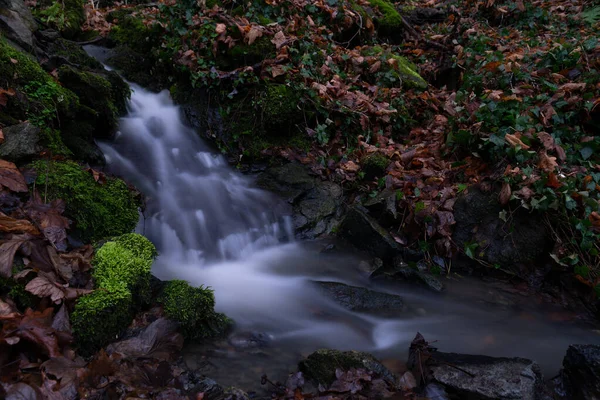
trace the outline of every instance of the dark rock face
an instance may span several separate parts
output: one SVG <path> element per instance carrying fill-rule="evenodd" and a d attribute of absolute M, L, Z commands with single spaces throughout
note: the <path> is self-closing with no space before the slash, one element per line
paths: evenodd
<path fill-rule="evenodd" d="M 401 247 L 393 238 L 386 229 L 385 229 L 376 221 L 372 218 L 364 208 L 356 206 L 349 210 L 340 227 L 340 234 L 352 244 L 358 248 L 370 252 L 372 255 L 381 259 L 385 262 L 391 262 L 393 258 L 401 253 Z"/>
<path fill-rule="evenodd" d="M 0 29 L 6 36 L 10 40 L 19 46 L 27 50 L 33 49 L 34 45 L 34 37 L 33 32 L 37 30 L 37 25 L 29 9 L 22 0 L 0 0 Z"/>
<path fill-rule="evenodd" d="M 394 386 L 398 386 L 398 378 L 392 373 L 375 358 L 371 355 L 363 352 L 349 351 L 344 352 L 336 350 L 321 349 L 313 353 L 306 359 L 299 363 L 299 370 L 309 379 L 319 384 L 330 385 L 336 378 L 335 372 L 338 368 L 345 371 L 354 368 L 363 368 L 372 371 Z"/>
<path fill-rule="evenodd" d="M 600 399 L 600 345 L 570 345 L 563 361 L 562 379 L 564 387 L 571 398 L 576 399 L 590 399 L 588 400 Z"/>
<path fill-rule="evenodd" d="M 316 177 L 310 175 L 307 168 L 299 164 L 291 163 L 285 165 L 268 169 L 258 177 L 257 182 L 258 186 L 278 195 L 293 206 L 293 221 L 295 230 L 300 238 L 315 238 L 328 233 L 337 225 L 342 212 L 343 194 L 342 188 L 335 183 L 323 181 Z"/>
<path fill-rule="evenodd" d="M 516 212 L 506 222 L 499 218 L 499 213 L 503 210 L 498 202 L 496 193 L 486 193 L 476 188 L 474 188 L 457 200 L 454 207 L 454 215 L 456 222 L 453 239 L 461 249 L 468 243 L 477 243 L 478 245 L 475 251 L 478 257 L 491 264 L 498 264 L 522 277 L 527 278 L 530 272 L 530 264 L 535 261 L 537 263 L 547 256 L 552 246 L 552 240 L 543 222 L 533 214 Z"/>
<path fill-rule="evenodd" d="M 343 307 L 351 311 L 379 313 L 384 312 L 387 314 L 392 313 L 397 314 L 405 309 L 405 305 L 403 300 L 400 296 L 396 295 L 378 292 L 361 287 L 357 287 L 335 282 L 316 282 L 324 294 L 331 298 Z"/>
<path fill-rule="evenodd" d="M 519 358 L 498 358 L 483 356 L 435 352 L 433 356 L 435 364 L 430 366 L 433 381 L 442 384 L 451 398 L 475 400 L 518 400 L 538 400 L 544 398 L 544 391 L 543 378 L 538 365 L 530 360 Z"/>
<path fill-rule="evenodd" d="M 0 157 L 18 164 L 29 161 L 45 148 L 41 143 L 41 132 L 39 128 L 30 124 L 28 121 L 20 124 L 8 127 L 3 129 L 5 140 L 0 146 Z"/>

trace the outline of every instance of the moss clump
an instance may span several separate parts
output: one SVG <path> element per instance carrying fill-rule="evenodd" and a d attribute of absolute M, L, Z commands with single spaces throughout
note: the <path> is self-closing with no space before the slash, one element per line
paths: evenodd
<path fill-rule="evenodd" d="M 116 338 L 128 325 L 131 321 L 134 313 L 141 304 L 149 304 L 151 295 L 150 290 L 150 271 L 152 263 L 157 253 L 154 245 L 142 235 L 131 233 L 120 236 L 107 242 L 97 251 L 93 260 L 94 269 L 93 276 L 96 284 L 99 289 L 94 292 L 79 299 L 75 307 L 72 317 L 73 330 L 79 347 L 86 354 L 92 353 Z"/>
<path fill-rule="evenodd" d="M 276 50 L 275 46 L 268 37 L 265 36 L 257 39 L 252 45 L 241 43 L 231 48 L 227 48 L 220 51 L 215 60 L 218 68 L 224 70 L 232 70 L 244 66 L 256 64 L 268 58 L 274 58 L 276 54 Z"/>
<path fill-rule="evenodd" d="M 109 39 L 120 45 L 127 45 L 141 54 L 148 53 L 152 51 L 155 44 L 154 38 L 159 32 L 159 25 L 155 24 L 150 26 L 145 25 L 142 19 L 133 15 L 117 14 L 116 16 L 119 21 L 118 25 L 113 27 L 109 35 Z"/>
<path fill-rule="evenodd" d="M 132 294 L 123 283 L 119 286 L 114 285 L 111 290 L 100 289 L 78 299 L 71 317 L 71 322 L 75 339 L 81 353 L 85 355 L 90 355 L 117 338 L 127 327 L 133 318 Z"/>
<path fill-rule="evenodd" d="M 380 18 L 378 18 L 374 21 L 377 23 L 379 32 L 385 35 L 397 33 L 402 29 L 402 19 L 399 13 L 391 2 L 384 0 L 368 0 L 371 5 L 377 7 L 383 16 Z"/>
<path fill-rule="evenodd" d="M 33 308 L 37 304 L 39 299 L 35 296 L 25 290 L 25 284 L 20 283 L 11 278 L 0 277 L 0 294 L 6 295 L 13 300 L 15 304 L 20 311 L 24 311 L 28 308 Z"/>
<path fill-rule="evenodd" d="M 54 199 L 59 198 L 68 200 L 65 214 L 75 222 L 75 231 L 83 241 L 90 242 L 131 232 L 137 224 L 139 202 L 123 180 L 116 178 L 107 178 L 106 182 L 102 184 L 96 182 L 91 174 L 83 169 L 76 163 L 68 161 L 64 162 L 39 161 L 33 164 L 38 174 L 36 181 L 37 188 L 44 188 L 49 198 Z"/>
<path fill-rule="evenodd" d="M 115 284 L 120 285 L 124 282 L 131 291 L 137 296 L 148 297 L 150 293 L 138 293 L 138 289 L 146 289 L 149 285 L 151 266 L 156 255 L 156 250 L 153 244 L 147 239 L 141 235 L 132 233 L 121 236 L 104 244 L 97 252 L 93 260 L 94 265 L 93 276 L 98 287 L 111 290 Z"/>
<path fill-rule="evenodd" d="M 79 68 L 91 70 L 98 70 L 102 71 L 104 69 L 101 63 L 86 53 L 82 48 L 82 47 L 75 42 L 63 38 L 59 38 L 47 44 L 49 49 L 45 50 L 50 54 L 56 55 L 64 58 Z"/>
<path fill-rule="evenodd" d="M 216 336 L 223 333 L 231 324 L 231 320 L 224 315 L 214 311 L 215 300 L 212 290 L 200 287 L 199 288 L 191 287 L 187 282 L 179 280 L 175 280 L 167 283 L 164 288 L 159 300 L 163 305 L 166 316 L 171 319 L 179 323 L 182 332 L 186 338 L 192 339 L 196 339 Z"/>
<path fill-rule="evenodd" d="M 365 179 L 371 180 L 384 175 L 388 166 L 390 163 L 389 159 L 383 155 L 378 153 L 374 153 L 367 156 L 362 160 L 362 168 L 365 174 Z"/>

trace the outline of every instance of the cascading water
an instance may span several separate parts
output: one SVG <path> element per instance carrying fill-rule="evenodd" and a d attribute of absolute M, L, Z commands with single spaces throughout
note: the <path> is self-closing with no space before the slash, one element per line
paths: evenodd
<path fill-rule="evenodd" d="M 113 142 L 100 144 L 111 170 L 135 185 L 146 197 L 146 208 L 137 230 L 151 239 L 158 247 L 160 255 L 153 267 L 153 273 L 161 279 L 184 279 L 194 285 L 206 285 L 215 289 L 216 309 L 234 319 L 239 330 L 265 332 L 273 337 L 275 343 L 288 343 L 287 352 L 291 354 L 290 362 L 295 363 L 300 354 L 321 347 L 370 351 L 381 357 L 404 358 L 409 340 L 420 330 L 428 339 L 438 339 L 442 350 L 503 356 L 522 356 L 536 359 L 548 373 L 556 372 L 568 343 L 598 341 L 588 331 L 562 326 L 557 328 L 533 310 L 490 309 L 471 301 L 458 301 L 448 296 L 425 295 L 396 287 L 381 287 L 377 290 L 400 293 L 416 312 L 387 318 L 351 312 L 324 297 L 315 287 L 314 280 L 332 280 L 372 287 L 365 274 L 361 274 L 356 257 L 323 254 L 306 244 L 294 242 L 289 219 L 285 213 L 285 205 L 268 193 L 253 187 L 251 179 L 232 170 L 223 157 L 212 152 L 182 120 L 180 110 L 170 99 L 167 92 L 154 94 L 134 85 L 128 117 L 122 119 L 119 132 Z M 235 384 L 241 375 L 225 372 L 216 379 L 234 378 L 228 384 Z M 252 363 L 273 364 L 273 358 L 263 361 L 254 359 Z M 481 300 L 493 293 L 484 291 L 478 296 Z M 280 372 L 294 366 L 286 364 Z M 552 334 L 557 329 L 561 329 L 561 335 Z"/>

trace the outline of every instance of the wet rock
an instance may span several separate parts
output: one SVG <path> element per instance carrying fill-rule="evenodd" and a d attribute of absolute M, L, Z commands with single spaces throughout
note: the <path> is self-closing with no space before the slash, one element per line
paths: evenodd
<path fill-rule="evenodd" d="M 563 369 L 561 373 L 564 388 L 571 398 L 576 399 L 600 399 L 600 345 L 570 345 L 563 361 Z"/>
<path fill-rule="evenodd" d="M 360 312 L 383 313 L 396 313 L 405 309 L 405 305 L 401 296 L 374 291 L 361 287 L 352 286 L 336 282 L 316 282 L 323 293 L 348 310 Z"/>
<path fill-rule="evenodd" d="M 10 40 L 19 46 L 27 50 L 33 49 L 34 45 L 34 33 L 37 29 L 37 25 L 29 9 L 22 0 L 0 0 L 0 30 L 5 34 L 6 38 Z"/>
<path fill-rule="evenodd" d="M 387 189 L 377 194 L 375 197 L 369 199 L 362 204 L 376 220 L 383 226 L 391 226 L 397 218 L 396 195 L 396 191 L 389 189 Z"/>
<path fill-rule="evenodd" d="M 237 332 L 228 337 L 228 341 L 231 345 L 238 349 L 250 349 L 264 347 L 268 345 L 272 341 L 272 337 L 268 334 L 261 332 Z"/>
<path fill-rule="evenodd" d="M 439 278 L 426 271 L 411 267 L 404 263 L 401 257 L 396 257 L 393 262 L 393 266 L 391 267 L 384 265 L 374 272 L 371 276 L 374 279 L 385 279 L 404 282 L 413 283 L 423 286 L 435 292 L 440 292 L 444 290 L 444 286 Z"/>
<path fill-rule="evenodd" d="M 433 354 L 434 363 L 430 367 L 432 381 L 443 385 L 450 398 L 455 398 L 475 400 L 488 400 L 492 399 L 505 400 L 513 399 L 528 400 L 535 400 L 543 398 L 544 389 L 543 378 L 538 365 L 530 360 L 519 358 L 497 358 L 484 356 L 437 352 Z"/>
<path fill-rule="evenodd" d="M 30 160 L 41 152 L 44 148 L 41 142 L 41 130 L 28 122 L 25 122 L 20 124 L 8 127 L 3 129 L 5 141 L 0 146 L 0 158 L 8 160 L 19 164 Z"/>
<path fill-rule="evenodd" d="M 331 232 L 333 228 L 337 225 L 342 212 L 343 192 L 342 188 L 333 182 L 323 181 L 309 173 L 309 169 L 297 163 L 290 163 L 285 165 L 271 168 L 260 174 L 257 180 L 257 185 L 278 195 L 287 201 L 293 208 L 293 219 L 294 227 L 299 237 L 312 239 Z"/>
<path fill-rule="evenodd" d="M 539 265 L 540 260 L 546 258 L 552 247 L 552 241 L 547 229 L 536 214 L 518 211 L 513 213 L 507 223 L 500 218 L 499 214 L 503 209 L 497 200 L 498 196 L 495 192 L 487 193 L 477 188 L 472 188 L 457 200 L 454 207 L 454 215 L 456 222 L 452 240 L 461 248 L 470 243 L 478 244 L 475 252 L 478 257 L 493 265 L 497 264 L 524 278 L 528 278 L 535 264 Z"/>
<path fill-rule="evenodd" d="M 383 228 L 378 222 L 373 219 L 363 207 L 357 206 L 353 206 L 346 215 L 340 227 L 340 235 L 358 248 L 369 252 L 374 256 L 380 258 L 385 262 L 389 262 L 397 255 L 401 253 L 401 247 L 393 238 L 386 229 Z"/>
<path fill-rule="evenodd" d="M 343 351 L 324 349 L 316 351 L 299 363 L 299 369 L 304 375 L 308 379 L 318 384 L 329 385 L 337 378 L 335 372 L 338 368 L 344 371 L 354 368 L 363 368 L 373 372 L 381 377 L 389 383 L 397 387 L 398 385 L 398 377 L 392 373 L 375 358 L 370 354 L 362 352 L 352 351 Z"/>

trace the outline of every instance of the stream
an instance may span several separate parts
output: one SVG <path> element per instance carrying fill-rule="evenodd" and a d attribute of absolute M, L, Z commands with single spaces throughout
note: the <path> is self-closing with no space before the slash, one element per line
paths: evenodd
<path fill-rule="evenodd" d="M 496 356 L 532 358 L 539 363 L 546 378 L 556 375 L 568 345 L 574 343 L 599 343 L 599 334 L 564 317 L 565 312 L 519 294 L 508 285 L 458 277 L 444 280 L 448 289 L 442 294 L 424 292 L 415 287 L 370 282 L 364 267 L 366 256 L 334 242 L 334 252 L 322 251 L 331 241 L 295 242 L 287 204 L 254 186 L 253 179 L 232 169 L 221 155 L 217 154 L 184 122 L 180 108 L 173 103 L 167 92 L 155 94 L 134 85 L 127 118 L 121 120 L 119 132 L 112 142 L 99 144 L 106 158 L 109 170 L 135 185 L 146 197 L 146 206 L 137 230 L 156 244 L 160 254 L 153 267 L 153 274 L 162 279 L 183 279 L 194 285 L 208 286 L 215 290 L 216 308 L 236 321 L 234 338 L 184 347 L 184 358 L 189 367 L 200 370 L 224 386 L 234 385 L 247 390 L 261 391 L 260 376 L 266 373 L 273 380 L 285 381 L 288 372 L 295 370 L 298 361 L 318 348 L 352 349 L 371 352 L 393 370 L 401 371 L 412 339 L 419 331 L 440 350 Z M 322 294 L 313 281 L 337 281 L 402 296 L 408 310 L 384 317 L 349 311 Z M 245 337 L 253 338 L 250 344 L 243 341 Z"/>

